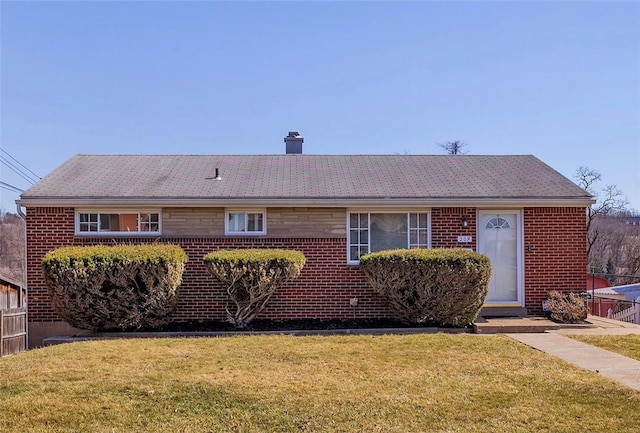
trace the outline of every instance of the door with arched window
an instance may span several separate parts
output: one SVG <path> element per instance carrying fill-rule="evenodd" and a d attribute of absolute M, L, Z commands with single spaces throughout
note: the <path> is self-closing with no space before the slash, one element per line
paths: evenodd
<path fill-rule="evenodd" d="M 478 218 L 478 251 L 490 257 L 492 268 L 492 275 L 485 304 L 517 304 L 522 305 L 522 273 L 521 234 L 520 211 L 506 210 L 504 211 L 479 211 Z"/>

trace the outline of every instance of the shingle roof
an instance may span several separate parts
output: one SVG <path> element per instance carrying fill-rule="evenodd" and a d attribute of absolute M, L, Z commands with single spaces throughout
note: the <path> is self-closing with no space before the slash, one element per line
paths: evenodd
<path fill-rule="evenodd" d="M 159 203 L 198 201 L 212 203 L 231 200 L 310 200 L 323 201 L 349 199 L 402 200 L 429 202 L 449 199 L 468 200 L 560 200 L 589 203 L 590 195 L 543 162 L 531 155 L 502 156 L 440 155 L 145 155 L 89 155 L 79 154 L 70 159 L 21 195 L 21 205 L 32 205 L 45 203 L 118 201 L 155 200 Z M 213 180 L 217 167 L 223 180 Z"/>

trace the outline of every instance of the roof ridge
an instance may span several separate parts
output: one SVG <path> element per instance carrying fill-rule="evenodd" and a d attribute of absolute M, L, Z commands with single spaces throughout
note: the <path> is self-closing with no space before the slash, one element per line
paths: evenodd
<path fill-rule="evenodd" d="M 242 157 L 289 157 L 294 158 L 314 156 L 331 157 L 352 157 L 356 156 L 369 157 L 396 157 L 400 158 L 417 157 L 465 158 L 478 157 L 487 157 L 491 158 L 498 157 L 512 158 L 517 157 L 533 157 L 537 159 L 533 154 L 475 154 L 471 155 L 467 154 L 463 155 L 420 154 L 331 154 L 239 154 L 155 154 L 133 153 L 129 154 L 121 153 L 112 154 L 80 153 L 73 156 L 100 156 L 110 157 L 114 156 L 133 157 L 138 156 L 161 157 L 175 157 L 186 156 L 203 157 L 207 156 Z"/>

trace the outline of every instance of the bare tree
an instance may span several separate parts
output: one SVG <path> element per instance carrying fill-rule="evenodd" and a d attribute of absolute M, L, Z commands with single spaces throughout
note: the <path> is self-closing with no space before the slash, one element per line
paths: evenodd
<path fill-rule="evenodd" d="M 640 235 L 636 234 L 637 235 L 631 237 L 629 244 L 627 246 L 627 254 L 626 267 L 625 274 L 635 276 L 640 275 Z M 629 283 L 635 282 L 634 280 Z"/>
<path fill-rule="evenodd" d="M 469 145 L 459 140 L 454 141 L 448 141 L 444 143 L 438 143 L 437 146 L 443 150 L 449 155 L 460 155 L 465 154 L 468 152 L 461 150 L 465 147 Z"/>
<path fill-rule="evenodd" d="M 628 284 L 640 281 L 640 226 L 627 223 L 627 213 L 616 213 L 611 215 L 599 215 L 592 223 L 592 233 L 597 231 L 598 235 L 591 249 L 589 260 L 590 267 L 593 272 L 609 274 L 606 276 L 612 284 Z"/>
<path fill-rule="evenodd" d="M 25 226 L 24 221 L 17 215 L 0 211 L 0 274 L 19 282 L 25 282 L 24 268 L 25 258 Z"/>
<path fill-rule="evenodd" d="M 591 252 L 601 233 L 601 229 L 593 223 L 599 216 L 607 216 L 627 210 L 628 202 L 621 191 L 614 185 L 606 185 L 599 194 L 595 189 L 595 184 L 601 180 L 601 174 L 595 170 L 582 166 L 576 170 L 575 178 L 583 189 L 591 194 L 596 199 L 596 203 L 587 209 L 587 252 L 591 262 L 592 257 Z"/>

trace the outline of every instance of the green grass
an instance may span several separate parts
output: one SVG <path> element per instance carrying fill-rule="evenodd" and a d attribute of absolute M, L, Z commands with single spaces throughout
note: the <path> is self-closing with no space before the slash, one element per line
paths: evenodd
<path fill-rule="evenodd" d="M 0 432 L 515 432 L 637 432 L 637 410 L 640 405 L 640 394 L 588 371 L 577 368 L 502 336 L 438 335 L 307 337 L 265 336 L 199 339 L 147 339 L 100 341 L 58 345 L 0 359 Z"/>
<path fill-rule="evenodd" d="M 567 335 L 567 336 L 579 341 L 603 348 L 640 361 L 640 335 L 634 335 L 622 335 L 616 336 L 612 335 L 602 336 L 576 335 Z"/>

